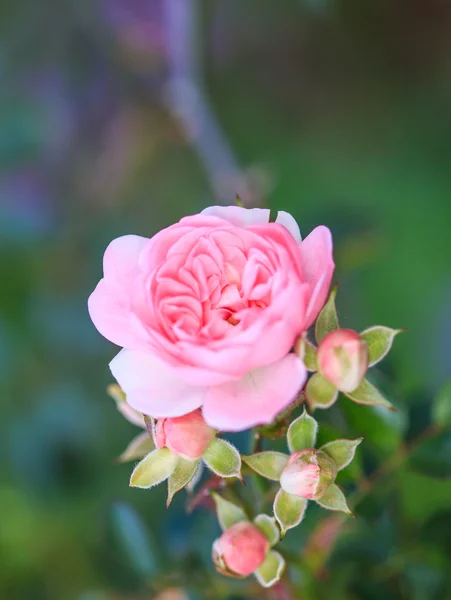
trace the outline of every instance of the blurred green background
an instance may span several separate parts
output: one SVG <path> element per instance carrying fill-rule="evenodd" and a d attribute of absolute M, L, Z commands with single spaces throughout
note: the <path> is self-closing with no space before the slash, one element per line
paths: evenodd
<path fill-rule="evenodd" d="M 158 597 L 162 600 L 275 598 L 282 600 L 445 600 L 451 597 L 451 434 L 451 388 L 442 388 L 451 374 L 451 4 L 445 0 L 73 0 L 0 0 L 0 377 L 2 396 L 0 447 L 0 598 L 7 600 L 135 600 Z M 291 584 L 263 593 L 250 579 L 238 583 L 215 574 L 210 562 L 210 545 L 219 532 L 213 513 L 203 509 L 186 517 L 184 493 L 179 494 L 169 512 L 164 508 L 165 486 L 146 492 L 127 488 L 131 464 L 113 464 L 136 431 L 120 417 L 104 390 L 110 379 L 107 364 L 118 350 L 99 335 L 87 315 L 86 300 L 100 277 L 103 250 L 112 238 L 128 233 L 148 235 L 215 202 L 233 204 L 238 192 L 248 206 L 264 205 L 293 213 L 305 236 L 317 224 L 327 224 L 334 232 L 341 325 L 360 329 L 375 324 L 409 328 L 373 376 L 400 412 L 393 414 L 351 405 L 345 400 L 319 417 L 325 437 L 367 434 L 356 466 L 344 471 L 341 482 L 350 491 L 358 518 L 341 522 L 312 506 L 302 526 L 287 535 L 284 545 L 290 557 Z M 233 440 L 246 450 L 246 435 Z"/>

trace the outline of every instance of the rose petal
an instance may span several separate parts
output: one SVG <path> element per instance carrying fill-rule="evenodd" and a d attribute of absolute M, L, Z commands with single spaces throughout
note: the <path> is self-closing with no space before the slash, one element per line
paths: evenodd
<path fill-rule="evenodd" d="M 302 258 L 302 271 L 303 279 L 312 286 L 312 294 L 307 309 L 305 327 L 308 328 L 314 321 L 325 303 L 330 286 L 335 265 L 333 260 L 332 249 L 333 251 L 331 231 L 325 226 L 319 226 L 312 231 L 300 245 L 300 249 Z"/>
<path fill-rule="evenodd" d="M 275 222 L 280 224 L 284 226 L 291 233 L 298 244 L 302 242 L 301 234 L 297 223 L 293 216 L 289 213 L 285 211 L 279 211 Z"/>
<path fill-rule="evenodd" d="M 219 217 L 233 224 L 233 225 L 245 227 L 250 225 L 268 223 L 271 210 L 258 208 L 248 209 L 236 206 L 212 206 L 203 210 L 201 214 Z"/>
<path fill-rule="evenodd" d="M 157 418 L 181 416 L 196 409 L 202 405 L 206 389 L 196 386 L 191 386 L 180 380 L 176 374 L 157 358 L 148 352 L 123 350 L 110 362 L 110 370 L 127 396 L 127 401 L 132 407 L 146 415 Z"/>
<path fill-rule="evenodd" d="M 307 372 L 301 361 L 293 354 L 289 354 L 282 359 L 265 367 L 258 368 L 250 372 L 240 380 L 209 388 L 205 398 L 203 409 L 203 414 L 206 421 L 210 426 L 223 430 L 236 431 L 243 430 L 261 424 L 272 422 L 276 415 L 289 405 L 295 398 L 305 381 Z"/>

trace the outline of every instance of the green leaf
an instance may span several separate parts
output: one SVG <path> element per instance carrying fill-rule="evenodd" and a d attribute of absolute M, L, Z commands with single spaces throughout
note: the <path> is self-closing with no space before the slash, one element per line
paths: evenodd
<path fill-rule="evenodd" d="M 363 437 L 354 440 L 342 439 L 335 440 L 327 443 L 320 448 L 320 449 L 333 459 L 337 466 L 337 470 L 343 470 L 353 460 L 356 449 L 363 439 Z"/>
<path fill-rule="evenodd" d="M 257 580 L 262 587 L 268 588 L 277 583 L 281 578 L 285 568 L 285 560 L 278 552 L 271 550 L 268 553 L 264 562 L 254 573 Z"/>
<path fill-rule="evenodd" d="M 307 339 L 306 335 L 302 335 L 298 340 L 295 346 L 295 351 L 298 356 L 308 370 L 313 372 L 317 370 L 316 358 L 317 348 Z"/>
<path fill-rule="evenodd" d="M 266 451 L 251 455 L 242 457 L 244 462 L 258 474 L 268 479 L 279 481 L 281 474 L 287 463 L 289 457 L 282 453 L 274 451 Z"/>
<path fill-rule="evenodd" d="M 166 480 L 174 471 L 179 461 L 179 457 L 173 454 L 166 448 L 161 448 L 155 450 L 150 453 L 137 465 L 132 473 L 130 480 L 130 486 L 148 489 Z"/>
<path fill-rule="evenodd" d="M 174 471 L 170 476 L 168 480 L 168 494 L 166 507 L 169 507 L 175 494 L 189 484 L 195 475 L 200 461 L 198 460 L 190 460 L 181 458 L 178 463 Z"/>
<path fill-rule="evenodd" d="M 346 498 L 341 490 L 336 484 L 331 484 L 323 496 L 315 501 L 325 509 L 336 511 L 340 511 L 352 516 L 352 513 L 349 508 L 347 504 Z"/>
<path fill-rule="evenodd" d="M 156 447 L 152 439 L 147 432 L 143 432 L 137 436 L 132 440 L 124 451 L 116 460 L 120 463 L 127 462 L 132 460 L 136 460 L 144 457 Z"/>
<path fill-rule="evenodd" d="M 263 533 L 270 543 L 271 547 L 280 541 L 280 531 L 278 527 L 274 518 L 269 516 L 265 514 L 260 514 L 253 520 L 258 529 Z"/>
<path fill-rule="evenodd" d="M 415 448 L 410 457 L 409 463 L 412 469 L 430 477 L 443 478 L 447 478 L 451 477 L 451 431 L 444 430 L 433 437 L 425 440 Z"/>
<path fill-rule="evenodd" d="M 311 409 L 326 409 L 333 405 L 338 396 L 338 390 L 319 373 L 315 373 L 308 381 L 305 390 L 305 395 Z"/>
<path fill-rule="evenodd" d="M 451 425 L 451 380 L 444 385 L 435 399 L 433 405 L 432 410 L 432 414 L 433 420 L 437 425 L 445 427 Z"/>
<path fill-rule="evenodd" d="M 248 519 L 242 508 L 226 500 L 215 492 L 210 492 L 215 502 L 218 520 L 221 527 L 224 531 L 236 523 L 244 521 L 248 521 Z"/>
<path fill-rule="evenodd" d="M 363 340 L 365 340 L 368 346 L 369 352 L 369 367 L 373 366 L 383 359 L 390 350 L 394 339 L 396 335 L 403 331 L 399 329 L 397 330 L 382 326 L 375 326 L 365 330 L 360 334 Z"/>
<path fill-rule="evenodd" d="M 324 339 L 327 334 L 340 328 L 335 304 L 337 291 L 337 287 L 334 287 L 331 291 L 328 299 L 317 319 L 315 326 L 315 337 L 318 344 Z"/>
<path fill-rule="evenodd" d="M 241 480 L 241 458 L 237 449 L 230 443 L 220 438 L 214 438 L 202 457 L 206 465 L 216 474 L 221 477 L 237 477 Z"/>
<path fill-rule="evenodd" d="M 297 526 L 301 522 L 304 515 L 307 504 L 307 500 L 287 493 L 281 488 L 275 497 L 273 509 L 275 517 L 281 528 L 281 537 L 283 537 L 287 530 Z"/>
<path fill-rule="evenodd" d="M 374 386 L 366 379 L 364 379 L 358 388 L 352 392 L 348 393 L 344 395 L 354 402 L 360 404 L 364 404 L 370 406 L 382 406 L 389 409 L 389 410 L 396 411 L 392 404 L 387 400 L 382 395 L 375 386 Z"/>
<path fill-rule="evenodd" d="M 115 537 L 115 548 L 122 547 L 131 564 L 136 571 L 146 578 L 154 576 L 160 570 L 160 566 L 156 564 L 156 557 L 158 556 L 153 546 L 151 537 L 146 529 L 146 525 L 135 510 L 127 504 L 121 502 L 113 504 L 111 513 L 113 529 Z"/>
<path fill-rule="evenodd" d="M 303 414 L 292 422 L 287 433 L 287 440 L 289 449 L 291 453 L 308 448 L 313 448 L 315 447 L 318 425 L 315 419 L 307 413 L 304 406 Z"/>

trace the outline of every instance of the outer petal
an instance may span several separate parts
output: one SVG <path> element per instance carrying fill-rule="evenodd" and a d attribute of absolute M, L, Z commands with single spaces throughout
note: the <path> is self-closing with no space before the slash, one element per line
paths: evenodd
<path fill-rule="evenodd" d="M 231 223 L 236 226 L 240 226 L 245 227 L 251 225 L 268 223 L 270 215 L 270 210 L 258 208 L 247 209 L 242 207 L 234 206 L 212 206 L 203 210 L 201 214 L 219 217 Z"/>
<path fill-rule="evenodd" d="M 332 238 L 330 230 L 324 226 L 319 226 L 310 233 L 307 237 L 300 245 L 302 260 L 303 279 L 312 286 L 312 293 L 307 310 L 305 327 L 309 327 L 314 321 L 325 303 L 330 286 L 334 269 Z"/>
<path fill-rule="evenodd" d="M 157 418 L 181 416 L 194 410 L 202 405 L 206 389 L 196 386 L 191 386 L 179 379 L 175 372 L 159 359 L 147 352 L 126 350 L 122 350 L 110 363 L 110 368 L 114 377 L 127 395 L 127 401 L 132 407 L 146 415 Z"/>
<path fill-rule="evenodd" d="M 284 226 L 291 233 L 298 244 L 302 241 L 301 235 L 298 224 L 294 218 L 290 213 L 283 211 L 279 211 L 275 222 L 280 224 Z"/>
<path fill-rule="evenodd" d="M 250 372 L 240 380 L 209 388 L 204 403 L 203 412 L 206 422 L 211 426 L 222 430 L 237 431 L 246 429 L 260 424 L 269 423 L 285 408 L 293 401 L 305 381 L 307 372 L 304 366 L 295 354 L 289 354 L 280 360 L 267 366 L 256 369 Z"/>
<path fill-rule="evenodd" d="M 101 279 L 88 300 L 88 309 L 91 319 L 98 330 L 106 339 L 120 346 L 129 348 L 138 349 L 146 347 L 145 332 L 142 325 L 130 309 L 131 300 L 128 291 L 119 283 L 112 279 Z"/>
<path fill-rule="evenodd" d="M 145 333 L 143 327 L 131 312 L 131 291 L 133 283 L 139 272 L 138 259 L 140 254 L 149 242 L 147 238 L 134 235 L 126 235 L 112 241 L 106 249 L 103 262 L 104 270 L 104 277 L 99 283 L 88 300 L 88 310 L 93 323 L 102 335 L 115 344 L 130 348 L 141 348 L 145 346 Z"/>

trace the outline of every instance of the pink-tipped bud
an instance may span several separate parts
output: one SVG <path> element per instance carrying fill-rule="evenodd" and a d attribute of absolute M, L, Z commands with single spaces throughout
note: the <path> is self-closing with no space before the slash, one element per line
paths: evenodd
<path fill-rule="evenodd" d="M 337 467 L 334 461 L 326 454 L 320 450 L 308 449 L 304 449 L 291 455 L 281 475 L 280 482 L 281 486 L 285 492 L 306 499 L 317 499 L 321 497 L 327 489 L 335 480 L 337 472 Z"/>
<path fill-rule="evenodd" d="M 359 386 L 363 379 L 368 368 L 369 360 L 368 346 L 358 333 L 349 329 L 339 329 L 331 332 L 322 340 L 318 348 L 317 355 L 317 364 L 319 372 L 340 391 L 345 392 L 352 392 Z"/>
<path fill-rule="evenodd" d="M 216 433 L 214 429 L 207 425 L 203 418 L 201 410 L 198 409 L 180 417 L 159 419 L 157 423 L 155 437 L 155 443 L 158 448 L 166 447 L 174 453 L 184 458 L 193 459 L 199 459 L 204 453 L 213 439 Z"/>
<path fill-rule="evenodd" d="M 242 521 L 234 524 L 228 529 L 214 542 L 212 554 L 213 561 L 218 570 L 223 573 L 240 576 L 248 576 L 261 566 L 265 559 L 271 544 L 259 529 L 251 523 L 246 521 Z"/>

